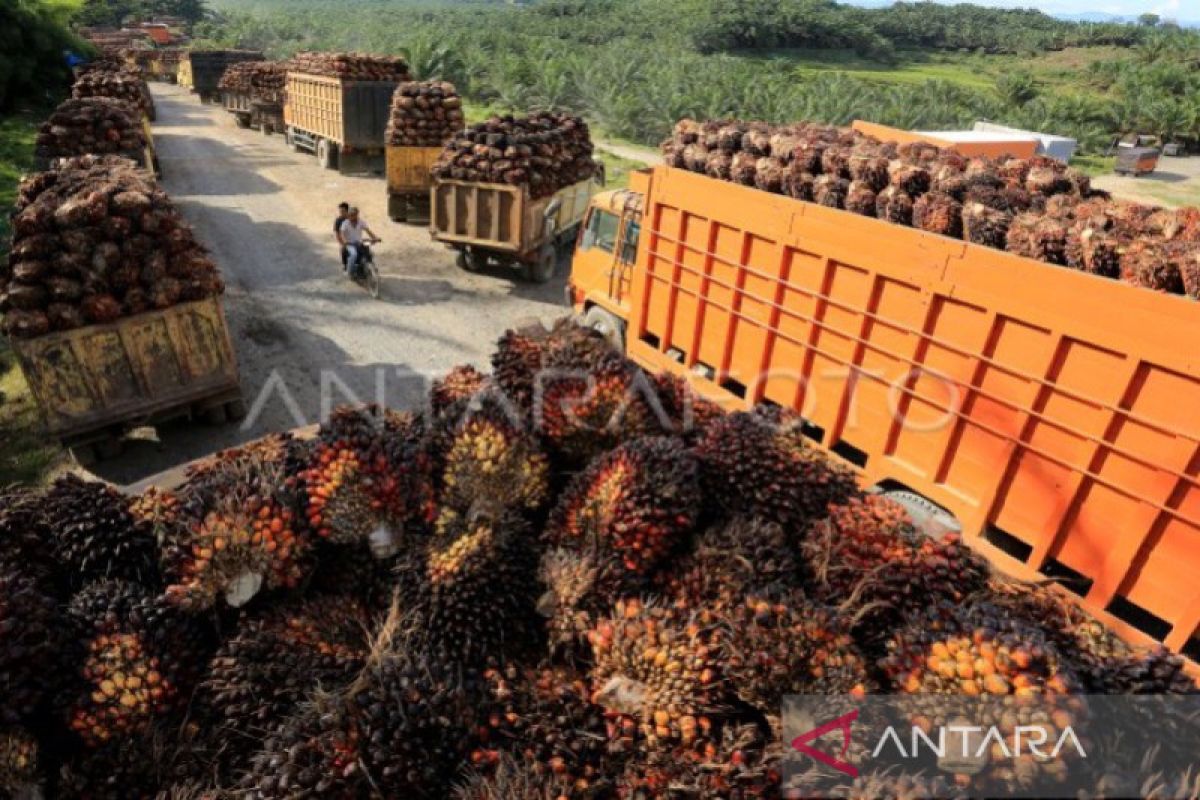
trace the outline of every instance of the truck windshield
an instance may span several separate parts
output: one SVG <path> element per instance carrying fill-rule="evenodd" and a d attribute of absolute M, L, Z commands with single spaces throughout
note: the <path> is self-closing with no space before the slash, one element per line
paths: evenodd
<path fill-rule="evenodd" d="M 631 264 L 635 263 L 637 249 L 640 236 L 640 223 L 636 221 L 631 221 L 627 223 L 624 240 L 622 246 L 621 259 L 622 263 Z"/>
<path fill-rule="evenodd" d="M 614 252 L 617 239 L 619 220 L 616 215 L 598 209 L 594 209 L 588 223 L 582 243 L 582 249 L 598 248 L 610 253 Z"/>

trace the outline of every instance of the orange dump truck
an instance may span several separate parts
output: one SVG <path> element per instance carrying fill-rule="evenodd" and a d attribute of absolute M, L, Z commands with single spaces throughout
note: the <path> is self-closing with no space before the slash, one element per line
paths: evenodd
<path fill-rule="evenodd" d="M 644 367 L 687 375 L 700 394 L 735 408 L 770 402 L 800 411 L 809 439 L 857 468 L 864 485 L 890 492 L 926 520 L 961 528 L 965 539 L 1001 570 L 1025 579 L 1057 579 L 1083 605 L 1133 642 L 1160 642 L 1194 660 L 1200 658 L 1200 341 L 1200 303 L 928 233 L 666 167 L 634 174 L 630 191 L 606 192 L 595 197 L 580 233 L 568 293 L 574 308 Z"/>

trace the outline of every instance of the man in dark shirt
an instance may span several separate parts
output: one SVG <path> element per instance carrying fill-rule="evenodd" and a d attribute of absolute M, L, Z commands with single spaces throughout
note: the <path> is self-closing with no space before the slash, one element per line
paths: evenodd
<path fill-rule="evenodd" d="M 348 218 L 350 205 L 346 202 L 341 202 L 338 207 L 338 216 L 335 221 L 334 226 L 335 236 L 340 247 L 340 253 L 344 271 L 346 270 L 348 261 L 348 251 L 341 232 L 342 223 Z"/>

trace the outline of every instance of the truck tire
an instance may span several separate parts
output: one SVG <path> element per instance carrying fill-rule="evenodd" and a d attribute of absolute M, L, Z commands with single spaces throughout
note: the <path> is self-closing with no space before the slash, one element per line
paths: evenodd
<path fill-rule="evenodd" d="M 406 222 L 408 217 L 409 201 L 407 197 L 403 195 L 389 195 L 388 202 L 389 217 L 396 222 Z"/>
<path fill-rule="evenodd" d="M 269 137 L 274 133 L 273 126 L 268 122 L 262 122 L 259 129 L 261 134 L 265 137 Z"/>
<path fill-rule="evenodd" d="M 337 168 L 337 146 L 328 140 L 322 139 L 317 143 L 316 154 L 319 162 L 322 168 L 332 170 Z"/>
<path fill-rule="evenodd" d="M 246 115 L 238 113 L 234 117 L 236 126 L 241 129 L 249 129 L 251 122 L 250 118 Z"/>
<path fill-rule="evenodd" d="M 929 538 L 940 539 L 951 533 L 962 534 L 962 525 L 951 513 L 917 493 L 901 489 L 892 489 L 881 492 L 882 496 L 902 506 L 912 519 L 917 530 Z"/>
<path fill-rule="evenodd" d="M 584 317 L 584 326 L 589 328 L 599 333 L 620 353 L 625 353 L 625 323 L 608 311 L 598 306 L 592 306 L 586 313 Z"/>
<path fill-rule="evenodd" d="M 522 264 L 522 272 L 525 279 L 530 282 L 541 284 L 548 282 L 554 277 L 557 268 L 558 258 L 558 252 L 552 243 L 547 243 L 539 250 L 536 260 L 531 263 Z"/>

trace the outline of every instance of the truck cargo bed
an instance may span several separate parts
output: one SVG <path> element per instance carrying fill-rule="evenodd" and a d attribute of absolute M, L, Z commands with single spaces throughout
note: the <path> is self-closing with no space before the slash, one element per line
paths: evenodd
<path fill-rule="evenodd" d="M 545 212 L 556 199 L 562 202 L 555 216 L 555 231 L 564 231 L 576 226 L 582 219 L 598 184 L 592 178 L 561 189 L 553 195 L 536 200 L 530 199 L 527 187 L 448 180 L 434 181 L 431 197 L 431 225 L 435 239 L 450 244 L 484 248 L 494 251 L 522 256 L 534 254 L 546 240 Z"/>
<path fill-rule="evenodd" d="M 332 77 L 290 72 L 287 81 L 287 100 L 284 107 L 284 117 L 287 125 L 334 142 L 343 150 L 348 149 L 383 151 L 390 106 L 398 82 L 362 81 L 350 81 Z"/>

